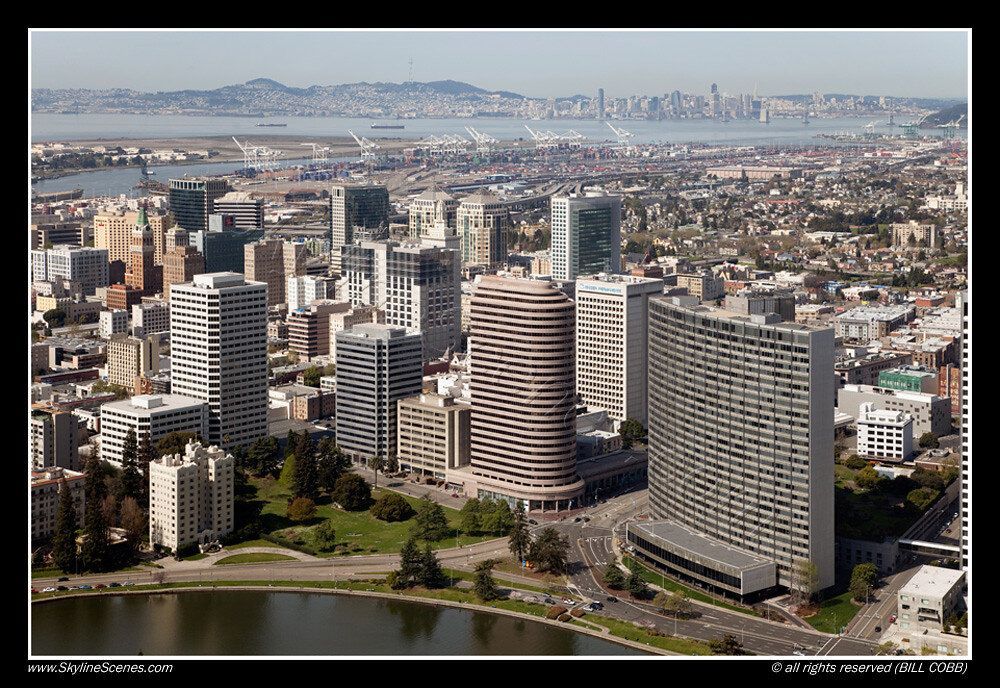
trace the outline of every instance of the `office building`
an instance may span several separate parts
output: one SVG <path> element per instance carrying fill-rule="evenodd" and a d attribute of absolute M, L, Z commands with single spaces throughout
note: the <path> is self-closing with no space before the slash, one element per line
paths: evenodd
<path fill-rule="evenodd" d="M 743 289 L 734 294 L 725 296 L 725 309 L 734 312 L 744 315 L 775 313 L 781 316 L 782 321 L 795 321 L 795 298 L 791 291 L 775 291 Z M 698 295 L 689 290 L 689 294 L 697 296 Z"/>
<path fill-rule="evenodd" d="M 85 477 L 83 473 L 59 467 L 50 467 L 31 471 L 31 527 L 32 549 L 36 542 L 50 537 L 55 533 L 60 500 L 60 490 L 65 489 L 70 490 L 78 526 L 83 524 L 85 512 Z"/>
<path fill-rule="evenodd" d="M 165 299 L 169 300 L 171 285 L 193 281 L 194 275 L 206 273 L 205 256 L 193 246 L 187 245 L 181 245 L 173 248 L 165 253 L 163 261 L 163 283 L 162 292 Z"/>
<path fill-rule="evenodd" d="M 162 285 L 162 267 L 154 263 L 154 254 L 153 237 L 145 208 L 141 208 L 137 216 L 136 224 L 131 233 L 131 243 L 128 260 L 126 264 L 125 284 L 133 287 L 141 292 L 143 296 L 150 296 L 159 291 Z"/>
<path fill-rule="evenodd" d="M 93 225 L 94 248 L 108 250 L 108 261 L 120 261 L 125 264 L 129 263 L 133 240 L 133 231 L 139 223 L 140 211 L 129 212 L 121 211 L 103 211 L 94 216 Z M 169 232 L 173 227 L 173 217 L 169 214 L 151 213 L 143 209 L 152 239 L 154 264 L 161 265 L 163 253 L 167 250 L 166 241 Z"/>
<path fill-rule="evenodd" d="M 317 357 L 330 355 L 330 318 L 332 314 L 344 314 L 352 309 L 350 302 L 341 302 L 324 300 L 315 302 L 289 312 L 287 319 L 288 331 L 288 348 L 297 354 L 302 362 L 310 361 Z"/>
<path fill-rule="evenodd" d="M 34 470 L 41 470 L 58 467 L 79 471 L 83 464 L 79 456 L 80 422 L 72 413 L 47 409 L 32 409 L 29 421 L 29 455 L 30 467 Z"/>
<path fill-rule="evenodd" d="M 345 186 L 335 184 L 330 190 L 331 214 L 331 269 L 338 274 L 342 274 L 341 266 L 342 246 L 355 244 L 354 228 L 375 229 L 388 228 L 390 207 L 388 189 L 382 185 Z"/>
<path fill-rule="evenodd" d="M 62 278 L 77 283 L 83 295 L 93 296 L 98 288 L 105 287 L 109 285 L 109 260 L 107 250 L 88 247 L 80 247 L 68 245 L 58 245 L 48 249 L 31 250 L 32 270 L 32 281 L 48 281 Z"/>
<path fill-rule="evenodd" d="M 511 226 L 510 213 L 506 206 L 494 196 L 485 192 L 479 192 L 464 198 L 457 206 L 456 215 L 457 234 L 460 238 L 463 264 L 474 264 L 495 267 L 506 262 L 508 234 Z"/>
<path fill-rule="evenodd" d="M 416 239 L 429 235 L 431 229 L 439 222 L 443 223 L 446 228 L 456 229 L 457 210 L 460 203 L 448 193 L 432 187 L 420 194 L 411 201 L 408 212 L 409 218 L 409 238 Z"/>
<path fill-rule="evenodd" d="M 338 312 L 331 312 L 328 317 L 329 321 L 329 358 L 336 360 L 336 337 L 339 332 L 352 329 L 355 325 L 375 323 L 379 323 L 379 310 L 373 306 L 353 306 L 349 310 Z"/>
<path fill-rule="evenodd" d="M 160 333 L 169 332 L 169 304 L 164 301 L 147 301 L 132 306 L 132 332 L 133 336 L 141 338 Z"/>
<path fill-rule="evenodd" d="M 918 438 L 926 432 L 931 432 L 940 437 L 951 433 L 951 406 L 948 398 L 927 393 L 903 391 L 867 385 L 846 385 L 837 392 L 837 407 L 840 412 L 858 418 L 862 404 L 873 403 L 877 409 L 883 410 L 902 411 L 913 418 L 913 431 Z"/>
<path fill-rule="evenodd" d="M 64 245 L 84 246 L 90 244 L 93 240 L 93 227 L 78 221 L 60 221 L 54 216 L 32 216 L 32 222 L 29 235 L 29 249 L 41 249 L 47 246 Z"/>
<path fill-rule="evenodd" d="M 141 290 L 135 287 L 121 283 L 116 283 L 106 288 L 105 297 L 105 305 L 108 309 L 128 311 L 135 305 L 140 303 L 143 295 Z"/>
<path fill-rule="evenodd" d="M 147 439 L 154 448 L 161 439 L 171 432 L 193 432 L 200 438 L 206 438 L 208 427 L 208 405 L 200 400 L 176 394 L 142 394 L 125 400 L 106 403 L 101 406 L 101 458 L 121 468 L 124 443 L 129 430 L 135 432 L 137 443 Z"/>
<path fill-rule="evenodd" d="M 171 392 L 208 402 L 209 407 L 208 442 L 225 448 L 247 444 L 267 435 L 267 284 L 246 281 L 240 273 L 210 273 L 196 276 L 191 283 L 175 284 L 170 288 Z"/>
<path fill-rule="evenodd" d="M 469 493 L 474 489 L 476 496 L 521 501 L 528 511 L 557 511 L 575 507 L 584 493 L 584 483 L 576 473 L 575 370 L 574 344 L 575 312 L 573 301 L 552 282 L 485 276 L 480 279 L 473 293 L 470 328 L 471 392 L 471 459 Z"/>
<path fill-rule="evenodd" d="M 99 336 L 103 338 L 109 338 L 115 334 L 123 334 L 127 333 L 129 324 L 128 311 L 122 310 L 102 310 L 99 314 Z"/>
<path fill-rule="evenodd" d="M 233 215 L 235 228 L 240 230 L 263 229 L 264 223 L 263 199 L 255 199 L 249 193 L 232 191 L 214 199 L 211 213 Z"/>
<path fill-rule="evenodd" d="M 860 404 L 857 420 L 857 453 L 861 456 L 888 461 L 903 462 L 913 453 L 913 419 L 902 411 L 878 410 L 872 402 Z"/>
<path fill-rule="evenodd" d="M 696 298 L 703 302 L 712 302 L 722 298 L 725 294 L 724 285 L 725 281 L 721 277 L 717 277 L 712 273 L 707 271 L 702 273 L 676 275 L 676 287 L 687 289 L 687 294 Z M 737 309 L 742 305 L 737 302 Z"/>
<path fill-rule="evenodd" d="M 934 370 L 927 369 L 922 366 L 904 366 L 880 372 L 877 381 L 878 387 L 903 391 L 920 392 L 934 394 L 938 392 L 938 373 Z"/>
<path fill-rule="evenodd" d="M 628 539 L 643 559 L 724 593 L 754 599 L 775 586 L 802 587 L 795 572 L 803 561 L 813 562 L 818 572 L 818 591 L 834 584 L 834 486 L 833 331 L 782 321 L 777 314 L 743 315 L 699 304 L 693 296 L 651 298 L 649 305 L 649 493 L 652 524 L 629 524 Z"/>
<path fill-rule="evenodd" d="M 203 447 L 201 443 L 189 442 L 183 454 L 168 455 L 149 462 L 149 541 L 152 546 L 166 548 L 175 553 L 185 551 L 196 545 L 220 540 L 234 530 L 234 459 L 217 446 Z"/>
<path fill-rule="evenodd" d="M 895 305 L 880 307 L 860 307 L 849 310 L 836 316 L 834 320 L 835 332 L 838 338 L 863 342 L 873 341 L 885 337 L 892 331 L 913 320 L 915 316 L 915 308 L 911 305 Z"/>
<path fill-rule="evenodd" d="M 247 280 L 267 283 L 268 287 L 268 307 L 286 303 L 285 287 L 287 278 L 305 275 L 307 252 L 304 245 L 275 239 L 266 239 L 244 245 L 244 266 L 243 271 Z"/>
<path fill-rule="evenodd" d="M 232 228 L 232 216 L 224 216 L 212 215 L 209 220 L 220 219 L 224 221 L 217 230 L 189 231 L 189 243 L 204 256 L 206 273 L 227 272 L 241 273 L 245 268 L 245 246 L 263 238 L 264 230 L 239 230 Z"/>
<path fill-rule="evenodd" d="M 323 276 L 304 275 L 286 277 L 285 297 L 289 311 L 306 306 L 315 300 L 335 299 L 337 291 L 335 279 Z"/>
<path fill-rule="evenodd" d="M 421 338 L 419 332 L 389 325 L 364 324 L 336 334 L 336 434 L 338 446 L 354 461 L 363 462 L 374 456 L 386 457 L 397 453 L 397 401 L 420 394 L 422 386 Z"/>
<path fill-rule="evenodd" d="M 114 335 L 108 340 L 107 353 L 108 382 L 132 390 L 138 377 L 149 377 L 159 372 L 159 334 L 141 338 L 124 335 Z"/>
<path fill-rule="evenodd" d="M 391 326 L 419 329 L 423 338 L 423 354 L 427 362 L 458 350 L 460 341 L 460 319 L 461 261 L 457 251 L 444 248 L 394 242 L 367 242 L 343 248 L 343 271 L 347 279 L 346 296 L 356 306 L 375 306 L 384 311 L 384 323 Z"/>
<path fill-rule="evenodd" d="M 209 230 L 208 216 L 217 212 L 214 206 L 215 200 L 227 194 L 230 190 L 228 182 L 222 179 L 197 178 L 185 179 L 169 179 L 169 197 L 171 212 L 177 225 L 190 232 Z"/>
<path fill-rule="evenodd" d="M 446 472 L 468 464 L 470 455 L 470 424 L 471 408 L 466 404 L 456 403 L 455 399 L 434 394 L 422 394 L 398 401 L 397 424 L 397 455 L 400 468 L 407 471 L 446 480 Z"/>
<path fill-rule="evenodd" d="M 647 422 L 646 401 L 647 379 L 647 326 L 649 297 L 663 294 L 663 280 L 619 275 L 601 275 L 576 280 L 576 388 L 582 402 L 588 406 L 607 410 L 609 416 L 619 422 L 629 419 L 636 419 L 645 426 Z"/>
<path fill-rule="evenodd" d="M 587 195 L 573 194 L 565 196 L 553 196 L 551 200 L 551 247 L 552 277 L 557 280 L 575 280 L 578 276 L 603 273 L 616 274 L 621 271 L 621 243 L 620 230 L 623 199 L 619 196 L 587 193 Z"/>

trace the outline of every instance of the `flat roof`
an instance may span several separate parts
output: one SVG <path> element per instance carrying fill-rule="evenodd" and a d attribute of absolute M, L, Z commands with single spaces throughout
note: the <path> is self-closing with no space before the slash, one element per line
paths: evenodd
<path fill-rule="evenodd" d="M 929 595 L 939 597 L 943 596 L 959 583 L 964 576 L 964 571 L 948 568 L 923 565 L 911 579 L 899 590 L 899 594 L 920 595 Z"/>
<path fill-rule="evenodd" d="M 769 564 L 774 564 L 772 560 L 725 544 L 670 521 L 655 521 L 657 522 L 630 523 L 629 528 L 646 534 L 704 558 L 741 570 L 746 570 Z"/>

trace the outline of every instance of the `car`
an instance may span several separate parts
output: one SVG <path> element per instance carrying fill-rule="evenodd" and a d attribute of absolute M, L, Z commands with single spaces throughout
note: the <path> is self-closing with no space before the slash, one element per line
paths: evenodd
<path fill-rule="evenodd" d="M 56 590 L 61 591 L 66 591 L 69 589 L 65 586 L 61 585 L 57 587 Z"/>
<path fill-rule="evenodd" d="M 124 586 L 133 586 L 134 584 L 134 582 L 130 581 L 125 581 L 125 582 L 121 584 Z"/>
<path fill-rule="evenodd" d="M 591 520 L 589 516 L 585 516 L 584 518 L 583 516 L 583 521 L 586 522 L 590 522 L 590 520 Z"/>
<path fill-rule="evenodd" d="M 35 588 L 31 588 L 31 592 L 32 594 L 36 594 L 40 591 L 39 590 Z"/>
<path fill-rule="evenodd" d="M 577 601 L 569 598 L 564 598 L 561 600 L 563 604 L 574 605 L 578 602 Z"/>
<path fill-rule="evenodd" d="M 890 616 L 889 621 L 890 623 L 894 623 L 896 620 L 897 616 L 894 614 Z"/>
<path fill-rule="evenodd" d="M 95 589 L 106 589 L 107 587 L 107 585 L 102 583 L 98 583 L 100 584 L 94 585 Z"/>
<path fill-rule="evenodd" d="M 614 596 L 607 596 L 606 601 L 613 603 L 618 602 L 618 599 Z"/>
<path fill-rule="evenodd" d="M 70 578 L 65 576 L 58 578 L 58 582 L 65 582 L 70 580 Z"/>
<path fill-rule="evenodd" d="M 555 604 L 555 600 L 549 597 L 544 598 L 544 603 L 547 604 L 551 605 Z"/>
<path fill-rule="evenodd" d="M 879 625 L 880 626 L 876 626 L 874 630 L 876 634 L 877 633 L 881 633 L 882 631 L 882 627 Z"/>
<path fill-rule="evenodd" d="M 537 525 L 537 521 L 536 521 L 533 519 L 529 519 L 528 521 L 529 525 Z"/>
<path fill-rule="evenodd" d="M 83 590 L 92 590 L 93 588 L 92 586 L 88 585 L 84 584 L 86 585 L 80 585 L 78 589 Z"/>
<path fill-rule="evenodd" d="M 68 590 L 77 590 L 81 588 L 78 586 L 73 585 L 68 587 Z"/>
<path fill-rule="evenodd" d="M 603 604 L 597 601 L 590 603 L 591 610 L 598 610 L 603 609 Z"/>
<path fill-rule="evenodd" d="M 117 582 L 113 582 L 109 584 L 108 587 L 113 588 L 121 587 L 121 584 Z"/>
<path fill-rule="evenodd" d="M 806 656 L 804 652 L 800 650 L 795 650 L 794 652 L 793 650 L 793 655 L 800 656 Z"/>
<path fill-rule="evenodd" d="M 50 586 L 48 587 L 43 588 L 41 592 L 46 593 L 48 593 L 56 591 L 56 588 Z"/>
<path fill-rule="evenodd" d="M 575 517 L 573 521 L 574 523 L 578 523 L 581 522 L 582 519 L 579 517 Z"/>

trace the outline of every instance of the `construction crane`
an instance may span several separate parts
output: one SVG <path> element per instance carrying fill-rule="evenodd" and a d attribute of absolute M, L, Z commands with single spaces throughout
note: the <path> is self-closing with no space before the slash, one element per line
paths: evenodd
<path fill-rule="evenodd" d="M 299 145 L 306 147 L 311 147 L 312 151 L 312 164 L 324 164 L 328 162 L 328 154 L 331 150 L 330 147 L 322 147 L 314 143 L 302 143 Z"/>
<path fill-rule="evenodd" d="M 488 134 L 480 132 L 471 127 L 465 127 L 466 130 L 476 143 L 476 149 L 478 153 L 491 153 L 499 143 L 497 139 Z"/>
<path fill-rule="evenodd" d="M 943 130 L 943 139 L 948 140 L 953 139 L 962 121 L 966 117 L 963 113 L 958 119 L 950 122 L 938 125 L 937 126 Z"/>
<path fill-rule="evenodd" d="M 349 130 L 349 133 L 357 143 L 361 149 L 361 159 L 373 159 L 377 157 L 377 153 L 375 151 L 381 148 L 381 146 L 371 141 L 365 137 L 359 137 Z"/>
<path fill-rule="evenodd" d="M 623 145 L 627 145 L 634 136 L 634 134 L 619 127 L 615 127 L 610 121 L 606 121 L 606 123 L 616 135 L 619 144 Z"/>

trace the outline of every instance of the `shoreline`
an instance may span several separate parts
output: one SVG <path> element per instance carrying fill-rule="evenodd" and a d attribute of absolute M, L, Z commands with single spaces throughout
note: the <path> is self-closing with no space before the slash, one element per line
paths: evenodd
<path fill-rule="evenodd" d="M 300 586 L 280 586 L 250 584 L 229 586 L 194 586 L 149 590 L 136 589 L 130 590 L 115 590 L 111 595 L 137 595 L 174 594 L 196 592 L 244 591 L 265 592 L 290 592 L 324 594 L 336 594 L 422 603 L 486 613 L 498 614 L 549 625 L 592 636 L 653 655 L 676 656 L 687 656 L 622 638 L 609 633 L 605 634 L 576 624 L 561 622 L 520 612 L 505 609 L 398 593 L 394 594 L 376 591 L 361 591 Z M 54 602 L 70 598 L 101 597 L 109 595 L 108 591 L 70 591 L 69 594 L 52 596 L 31 600 L 32 604 Z"/>

